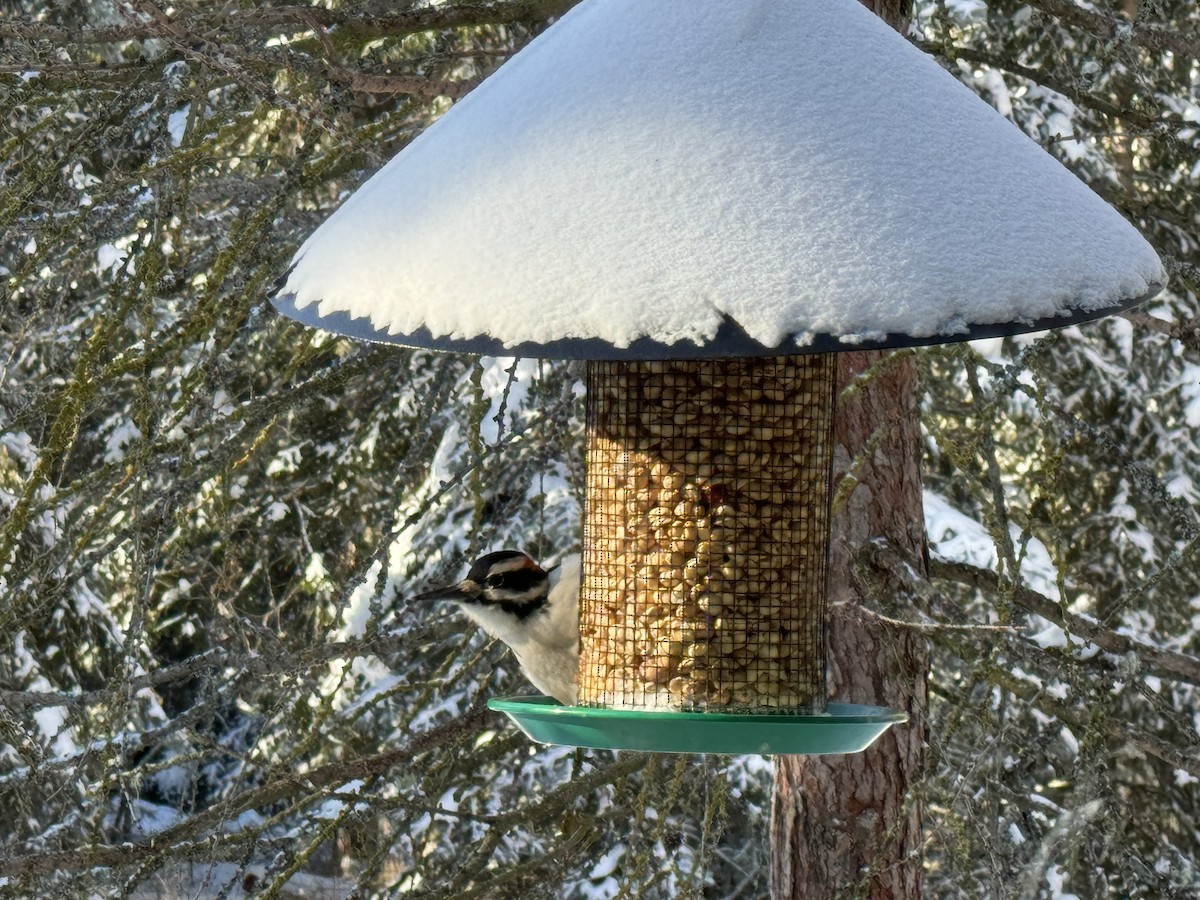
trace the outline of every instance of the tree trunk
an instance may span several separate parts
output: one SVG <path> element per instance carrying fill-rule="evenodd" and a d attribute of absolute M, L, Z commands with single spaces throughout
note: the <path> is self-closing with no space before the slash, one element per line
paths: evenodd
<path fill-rule="evenodd" d="M 921 874 L 920 805 L 908 789 L 920 779 L 925 731 L 927 648 L 919 634 L 886 626 L 860 611 L 910 594 L 912 578 L 926 576 L 919 464 L 919 432 L 916 361 L 910 356 L 885 361 L 879 371 L 871 373 L 835 415 L 835 485 L 843 480 L 848 467 L 855 464 L 857 484 L 835 513 L 830 564 L 830 611 L 827 636 L 830 692 L 832 699 L 904 709 L 911 721 L 891 728 L 866 752 L 842 756 L 778 757 L 771 826 L 773 897 L 814 899 L 835 897 L 918 898 Z M 880 352 L 842 354 L 839 363 L 839 383 L 844 386 L 885 357 Z"/>

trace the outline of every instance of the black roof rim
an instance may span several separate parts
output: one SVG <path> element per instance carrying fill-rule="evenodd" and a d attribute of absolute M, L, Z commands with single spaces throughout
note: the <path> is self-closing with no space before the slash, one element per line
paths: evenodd
<path fill-rule="evenodd" d="M 317 302 L 298 308 L 293 293 L 281 293 L 271 300 L 277 310 L 290 319 L 346 337 L 413 348 L 493 356 L 512 356 L 532 358 L 602 360 L 649 360 L 764 357 L 874 349 L 890 349 L 923 346 L 1005 336 L 1065 327 L 1126 311 L 1154 297 L 1164 285 L 1156 284 L 1146 293 L 1113 306 L 1023 322 L 1006 322 L 972 325 L 963 333 L 919 337 L 891 333 L 880 339 L 849 342 L 824 333 L 800 348 L 789 338 L 772 348 L 753 339 L 733 320 L 727 317 L 712 340 L 702 345 L 688 341 L 666 344 L 643 337 L 622 348 L 597 338 L 572 338 L 541 342 L 527 342 L 511 346 L 486 335 L 463 339 L 433 336 L 425 327 L 409 334 L 392 335 L 375 327 L 367 317 L 355 318 L 343 311 L 320 316 Z"/>

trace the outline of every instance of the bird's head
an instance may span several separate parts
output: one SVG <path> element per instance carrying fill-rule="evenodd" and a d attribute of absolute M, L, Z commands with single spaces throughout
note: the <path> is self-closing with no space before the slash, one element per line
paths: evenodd
<path fill-rule="evenodd" d="M 523 552 L 511 550 L 501 550 L 484 555 L 475 561 L 464 579 L 456 583 L 424 592 L 413 597 L 414 601 L 448 600 L 462 604 L 467 607 L 480 607 L 500 610 L 522 620 L 546 606 L 549 593 L 549 576 L 533 559 Z"/>

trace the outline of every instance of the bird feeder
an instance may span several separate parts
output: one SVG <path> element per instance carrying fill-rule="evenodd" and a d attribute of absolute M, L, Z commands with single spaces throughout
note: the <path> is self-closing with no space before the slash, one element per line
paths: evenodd
<path fill-rule="evenodd" d="M 937 343 L 1059 327 L 1117 312 L 1155 294 L 1165 280 L 1158 257 L 1134 229 L 1057 161 L 854 0 L 786 4 L 767 0 L 584 0 L 422 134 L 350 198 L 300 249 L 275 305 L 288 316 L 344 335 L 411 346 L 492 354 L 588 359 L 587 464 L 581 608 L 580 706 L 565 708 L 543 698 L 494 701 L 536 739 L 589 746 L 671 751 L 825 753 L 861 750 L 904 714 L 826 701 L 823 631 L 829 537 L 831 433 L 837 351 Z"/>

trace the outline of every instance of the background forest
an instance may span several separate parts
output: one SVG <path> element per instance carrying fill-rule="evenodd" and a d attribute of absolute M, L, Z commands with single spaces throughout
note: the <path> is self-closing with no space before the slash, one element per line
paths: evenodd
<path fill-rule="evenodd" d="M 350 191 L 572 3 L 568 0 L 328 2 L 307 7 L 242 0 L 0 0 L 0 810 L 0 895 L 20 896 L 764 897 L 772 762 L 759 758 L 650 756 L 536 747 L 482 705 L 489 696 L 526 690 L 512 659 L 450 611 L 413 611 L 403 597 L 460 571 L 479 551 L 515 545 L 551 563 L 578 546 L 583 406 L 579 371 L 565 363 L 439 355 L 340 340 L 277 317 L 267 299 L 298 245 Z M 914 797 L 924 805 L 926 897 L 1195 897 L 1200 889 L 1200 302 L 1200 6 L 1193 0 L 920 0 L 909 37 L 1114 204 L 1156 246 L 1172 277 L 1166 293 L 1130 315 L 1041 335 L 922 350 L 926 509 L 934 577 L 916 605 L 880 610 L 931 641 L 929 767 Z"/>

